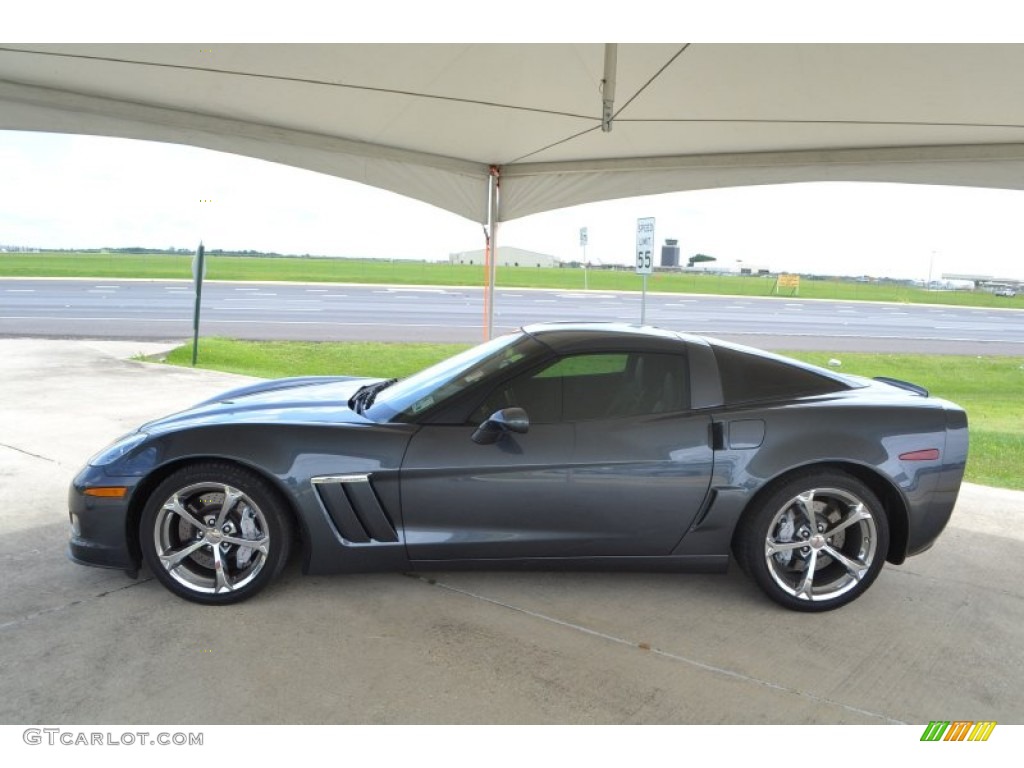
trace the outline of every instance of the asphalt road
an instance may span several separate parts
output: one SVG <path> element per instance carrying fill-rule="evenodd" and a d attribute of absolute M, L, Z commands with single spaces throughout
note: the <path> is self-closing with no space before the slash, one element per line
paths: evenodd
<path fill-rule="evenodd" d="M 1024 354 L 1024 311 L 1012 310 L 797 299 L 648 294 L 645 321 L 661 327 L 734 339 L 768 348 L 940 352 L 953 353 Z M 482 290 L 476 288 L 319 284 L 206 282 L 203 292 L 202 334 L 254 339 L 476 341 L 482 338 L 483 306 Z M 194 295 L 190 281 L 0 279 L 0 337 L 179 339 L 191 336 Z M 639 322 L 642 298 L 636 293 L 517 289 L 496 290 L 495 327 L 498 333 L 532 322 L 584 320 Z"/>
<path fill-rule="evenodd" d="M 0 646 L 0 724 L 507 723 L 725 723 L 916 724 L 887 734 L 887 760 L 915 764 L 920 744 L 922 728 L 931 720 L 991 720 L 999 723 L 991 743 L 924 746 L 982 752 L 985 766 L 1000 743 L 1016 758 L 1007 727 L 1024 719 L 1024 529 L 1020 524 L 1024 494 L 966 485 L 947 529 L 932 549 L 884 571 L 869 591 L 849 606 L 824 614 L 798 614 L 776 607 L 735 566 L 728 575 L 440 572 L 426 578 L 384 574 L 302 577 L 296 562 L 257 599 L 214 609 L 178 600 L 144 571 L 136 581 L 119 572 L 83 567 L 67 561 L 67 485 L 79 466 L 103 444 L 144 421 L 248 381 L 228 374 L 123 360 L 123 356 L 160 349 L 155 343 L 3 339 L 0 348 Z M 631 733 L 618 765 L 694 754 L 688 733 L 655 755 L 650 736 Z M 519 733 L 490 735 L 498 751 L 450 738 L 437 753 L 447 762 L 475 754 L 499 765 Z M 831 765 L 871 762 L 860 735 L 842 735 L 809 754 Z M 803 731 L 761 735 L 757 754 L 797 758 L 809 749 Z M 363 744 L 383 756 L 389 745 L 345 734 L 346 755 Z M 102 753 L 76 749 L 77 762 Z M 727 735 L 709 754 L 728 752 Z M 242 745 L 263 744 L 255 731 Z M 152 765 L 157 751 L 140 751 Z"/>

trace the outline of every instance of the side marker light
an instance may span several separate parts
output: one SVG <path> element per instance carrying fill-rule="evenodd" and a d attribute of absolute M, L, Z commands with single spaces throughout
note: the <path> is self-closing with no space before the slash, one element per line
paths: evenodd
<path fill-rule="evenodd" d="M 128 489 L 125 487 L 92 487 L 84 489 L 83 493 L 88 496 L 104 498 L 123 498 L 126 494 Z"/>
<path fill-rule="evenodd" d="M 899 455 L 899 459 L 903 461 L 930 461 L 939 459 L 940 454 L 938 449 L 925 449 L 904 453 Z"/>

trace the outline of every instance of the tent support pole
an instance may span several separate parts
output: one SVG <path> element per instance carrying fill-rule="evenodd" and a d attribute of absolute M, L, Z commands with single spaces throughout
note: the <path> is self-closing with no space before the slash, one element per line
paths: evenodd
<path fill-rule="evenodd" d="M 497 235 L 499 224 L 499 205 L 500 169 L 496 166 L 491 166 L 490 171 L 488 189 L 488 219 L 486 253 L 486 283 L 484 300 L 485 314 L 485 336 L 487 340 L 493 338 L 494 324 L 494 291 L 496 276 L 497 246 Z"/>
<path fill-rule="evenodd" d="M 612 120 L 614 116 L 614 105 L 617 70 L 617 44 L 606 44 L 604 55 L 604 76 L 601 82 L 602 98 L 602 116 L 601 131 L 606 132 L 612 131 Z"/>

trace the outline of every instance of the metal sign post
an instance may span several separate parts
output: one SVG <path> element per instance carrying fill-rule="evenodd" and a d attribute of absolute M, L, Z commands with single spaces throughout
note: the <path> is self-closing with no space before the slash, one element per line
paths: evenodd
<path fill-rule="evenodd" d="M 655 217 L 650 217 L 637 219 L 636 252 L 636 273 L 642 276 L 642 294 L 640 324 L 644 325 L 646 321 L 646 308 L 647 278 L 653 271 L 653 254 L 655 231 Z"/>
<path fill-rule="evenodd" d="M 202 283 L 205 276 L 205 251 L 203 243 L 200 242 L 195 256 L 192 263 L 192 267 L 195 290 L 195 302 L 193 324 L 194 333 L 192 355 L 192 366 L 195 367 L 197 359 L 201 304 Z"/>

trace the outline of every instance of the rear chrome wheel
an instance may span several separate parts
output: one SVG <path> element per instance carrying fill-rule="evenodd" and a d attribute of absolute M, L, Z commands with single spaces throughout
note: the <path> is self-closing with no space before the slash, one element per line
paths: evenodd
<path fill-rule="evenodd" d="M 855 599 L 869 587 L 883 567 L 888 547 L 888 523 L 885 511 L 873 492 L 857 479 L 837 471 L 799 475 L 780 486 L 746 515 L 737 532 L 736 554 L 744 568 L 773 600 L 789 608 L 805 611 L 821 611 L 836 608 Z"/>
<path fill-rule="evenodd" d="M 235 466 L 210 463 L 195 465 L 178 471 L 166 479 L 150 497 L 141 520 L 141 543 L 145 559 L 156 577 L 173 592 L 194 602 L 224 604 L 247 599 L 264 587 L 282 568 L 288 556 L 291 534 L 288 516 L 275 492 L 262 478 Z"/>

